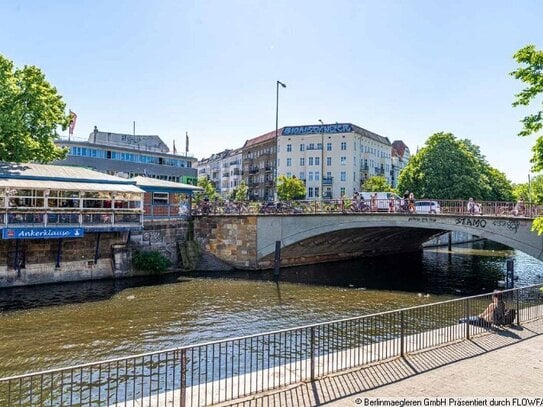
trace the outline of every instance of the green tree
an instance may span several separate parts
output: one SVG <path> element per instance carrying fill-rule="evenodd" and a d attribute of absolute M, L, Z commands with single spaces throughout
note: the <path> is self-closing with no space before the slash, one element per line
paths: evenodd
<path fill-rule="evenodd" d="M 65 158 L 68 150 L 57 147 L 53 142 L 58 136 L 57 130 L 59 126 L 65 131 L 69 122 L 69 117 L 65 112 L 65 104 L 55 88 L 47 82 L 44 75 L 39 68 L 32 66 L 25 66 L 21 68 L 15 68 L 13 62 L 0 55 L 0 161 L 17 162 L 26 162 L 35 161 L 45 163 L 55 160 Z"/>
<path fill-rule="evenodd" d="M 512 106 L 527 106 L 539 98 L 540 99 L 543 92 L 543 51 L 536 49 L 534 45 L 529 45 L 522 48 L 515 53 L 513 57 L 520 66 L 510 74 L 528 86 L 515 95 L 515 100 Z M 542 108 L 534 113 L 526 116 L 521 121 L 523 126 L 518 136 L 527 136 L 533 134 L 537 134 L 543 127 L 543 100 L 536 103 Z M 539 171 L 543 169 L 543 138 L 539 135 L 532 150 L 534 154 L 531 160 L 534 171 Z"/>
<path fill-rule="evenodd" d="M 531 180 L 530 184 L 524 183 L 514 185 L 513 189 L 514 199 L 517 200 L 521 198 L 526 202 L 527 202 L 539 205 L 543 205 L 543 175 L 538 175 Z"/>
<path fill-rule="evenodd" d="M 234 199 L 236 201 L 245 201 L 247 198 L 248 188 L 244 181 L 241 181 L 239 185 L 235 190 Z"/>
<path fill-rule="evenodd" d="M 299 199 L 304 199 L 306 195 L 306 191 L 304 182 L 294 176 L 292 177 L 287 177 L 284 175 L 280 175 L 278 178 L 277 195 L 280 200 L 289 201 Z"/>
<path fill-rule="evenodd" d="M 235 188 L 233 190 L 228 196 L 228 199 L 235 201 L 245 201 L 247 198 L 248 188 L 244 181 L 240 181 L 242 182 Z"/>
<path fill-rule="evenodd" d="M 195 202 L 198 203 L 205 197 L 212 201 L 219 197 L 219 195 L 216 191 L 216 188 L 214 183 L 206 177 L 200 177 L 198 180 L 198 186 L 203 188 L 205 190 L 195 193 L 194 198 Z"/>
<path fill-rule="evenodd" d="M 479 148 L 468 140 L 459 140 L 450 133 L 439 132 L 433 135 L 427 140 L 424 147 L 410 159 L 409 163 L 399 176 L 398 191 L 402 192 L 408 190 L 414 193 L 416 197 L 446 199 L 467 199 L 471 197 L 478 200 L 510 200 L 512 196 L 512 186 L 504 174 L 489 165 Z"/>
<path fill-rule="evenodd" d="M 389 184 L 384 176 L 374 176 L 365 180 L 364 184 L 362 186 L 362 191 L 373 192 L 390 192 L 394 190 L 390 184 Z"/>

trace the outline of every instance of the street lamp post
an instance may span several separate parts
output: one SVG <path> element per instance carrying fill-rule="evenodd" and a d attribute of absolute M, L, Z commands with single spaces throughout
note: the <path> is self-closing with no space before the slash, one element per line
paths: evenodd
<path fill-rule="evenodd" d="M 276 158 L 274 175 L 274 195 L 276 199 L 277 197 L 277 189 L 278 169 L 278 114 L 279 92 L 279 88 L 280 86 L 284 88 L 286 88 L 286 84 L 283 83 L 278 80 L 276 82 L 276 105 L 275 130 L 276 152 Z"/>
<path fill-rule="evenodd" d="M 320 119 L 318 120 L 321 124 L 321 166 L 320 187 L 320 194 L 321 202 L 324 195 L 323 185 L 324 171 L 324 125 L 323 121 Z"/>

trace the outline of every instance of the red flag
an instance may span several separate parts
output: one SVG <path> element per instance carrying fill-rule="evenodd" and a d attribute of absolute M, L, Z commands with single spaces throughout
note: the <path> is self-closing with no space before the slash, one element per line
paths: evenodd
<path fill-rule="evenodd" d="M 77 117 L 76 113 L 70 110 L 69 111 L 69 135 L 73 135 L 74 130 L 76 123 Z"/>
<path fill-rule="evenodd" d="M 177 154 L 177 152 L 175 144 L 175 139 L 173 142 L 173 154 Z"/>

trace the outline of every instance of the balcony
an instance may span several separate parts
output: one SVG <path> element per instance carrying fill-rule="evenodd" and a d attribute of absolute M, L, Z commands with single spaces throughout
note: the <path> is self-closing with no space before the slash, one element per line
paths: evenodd
<path fill-rule="evenodd" d="M 322 180 L 322 185 L 332 185 L 333 181 L 333 177 L 323 177 Z"/>
<path fill-rule="evenodd" d="M 385 171 L 383 167 L 375 167 L 375 174 L 378 175 L 384 175 Z"/>
<path fill-rule="evenodd" d="M 252 167 L 249 171 L 249 173 L 254 174 L 258 173 L 260 170 L 260 168 L 256 167 Z"/>

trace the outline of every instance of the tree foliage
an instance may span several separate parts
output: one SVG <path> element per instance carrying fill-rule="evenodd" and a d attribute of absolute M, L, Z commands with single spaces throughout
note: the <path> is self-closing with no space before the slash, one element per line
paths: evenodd
<path fill-rule="evenodd" d="M 239 185 L 232 192 L 229 197 L 229 199 L 236 201 L 245 201 L 247 198 L 248 188 L 244 181 L 241 181 Z"/>
<path fill-rule="evenodd" d="M 306 191 L 304 182 L 294 176 L 292 177 L 287 177 L 284 175 L 280 175 L 278 178 L 277 195 L 280 200 L 289 201 L 299 199 L 304 199 L 306 195 Z"/>
<path fill-rule="evenodd" d="M 210 180 L 206 177 L 200 177 L 198 180 L 198 186 L 203 188 L 203 191 L 200 191 L 194 194 L 194 199 L 196 203 L 199 203 L 202 199 L 206 197 L 211 200 L 218 199 L 219 195 L 216 190 L 215 184 Z"/>
<path fill-rule="evenodd" d="M 537 134 L 543 127 L 543 101 L 541 97 L 543 93 L 543 51 L 536 49 L 534 45 L 529 45 L 522 48 L 515 53 L 513 57 L 520 66 L 510 74 L 514 77 L 528 86 L 515 95 L 513 106 L 527 106 L 538 99 L 535 105 L 539 105 L 535 113 L 525 116 L 521 121 L 523 127 L 518 134 L 520 136 L 527 136 L 533 134 Z M 534 154 L 531 160 L 534 171 L 538 171 L 543 170 L 543 137 L 539 135 L 532 150 Z"/>
<path fill-rule="evenodd" d="M 414 193 L 416 197 L 425 198 L 450 199 L 467 199 L 471 197 L 478 200 L 512 200 L 512 186 L 503 173 L 490 166 L 478 147 L 468 140 L 459 140 L 453 134 L 441 132 L 432 135 L 426 142 L 424 147 L 410 159 L 409 163 L 399 176 L 398 192 L 402 192 L 407 190 Z"/>
<path fill-rule="evenodd" d="M 374 176 L 365 180 L 365 181 L 362 187 L 362 191 L 373 192 L 389 192 L 393 191 L 393 187 L 389 184 L 384 176 Z"/>
<path fill-rule="evenodd" d="M 47 82 L 44 75 L 39 68 L 32 66 L 25 66 L 21 68 L 15 68 L 13 62 L 0 55 L 0 160 L 10 162 L 26 162 L 35 161 L 45 163 L 55 160 L 65 158 L 67 151 L 54 145 L 54 141 L 58 136 L 57 130 L 60 126 L 64 131 L 69 123 L 69 117 L 65 112 L 65 104 L 55 88 Z"/>
<path fill-rule="evenodd" d="M 532 179 L 530 183 L 514 184 L 513 189 L 514 198 L 517 200 L 522 198 L 526 202 L 541 205 L 543 204 L 543 175 L 538 175 Z"/>

